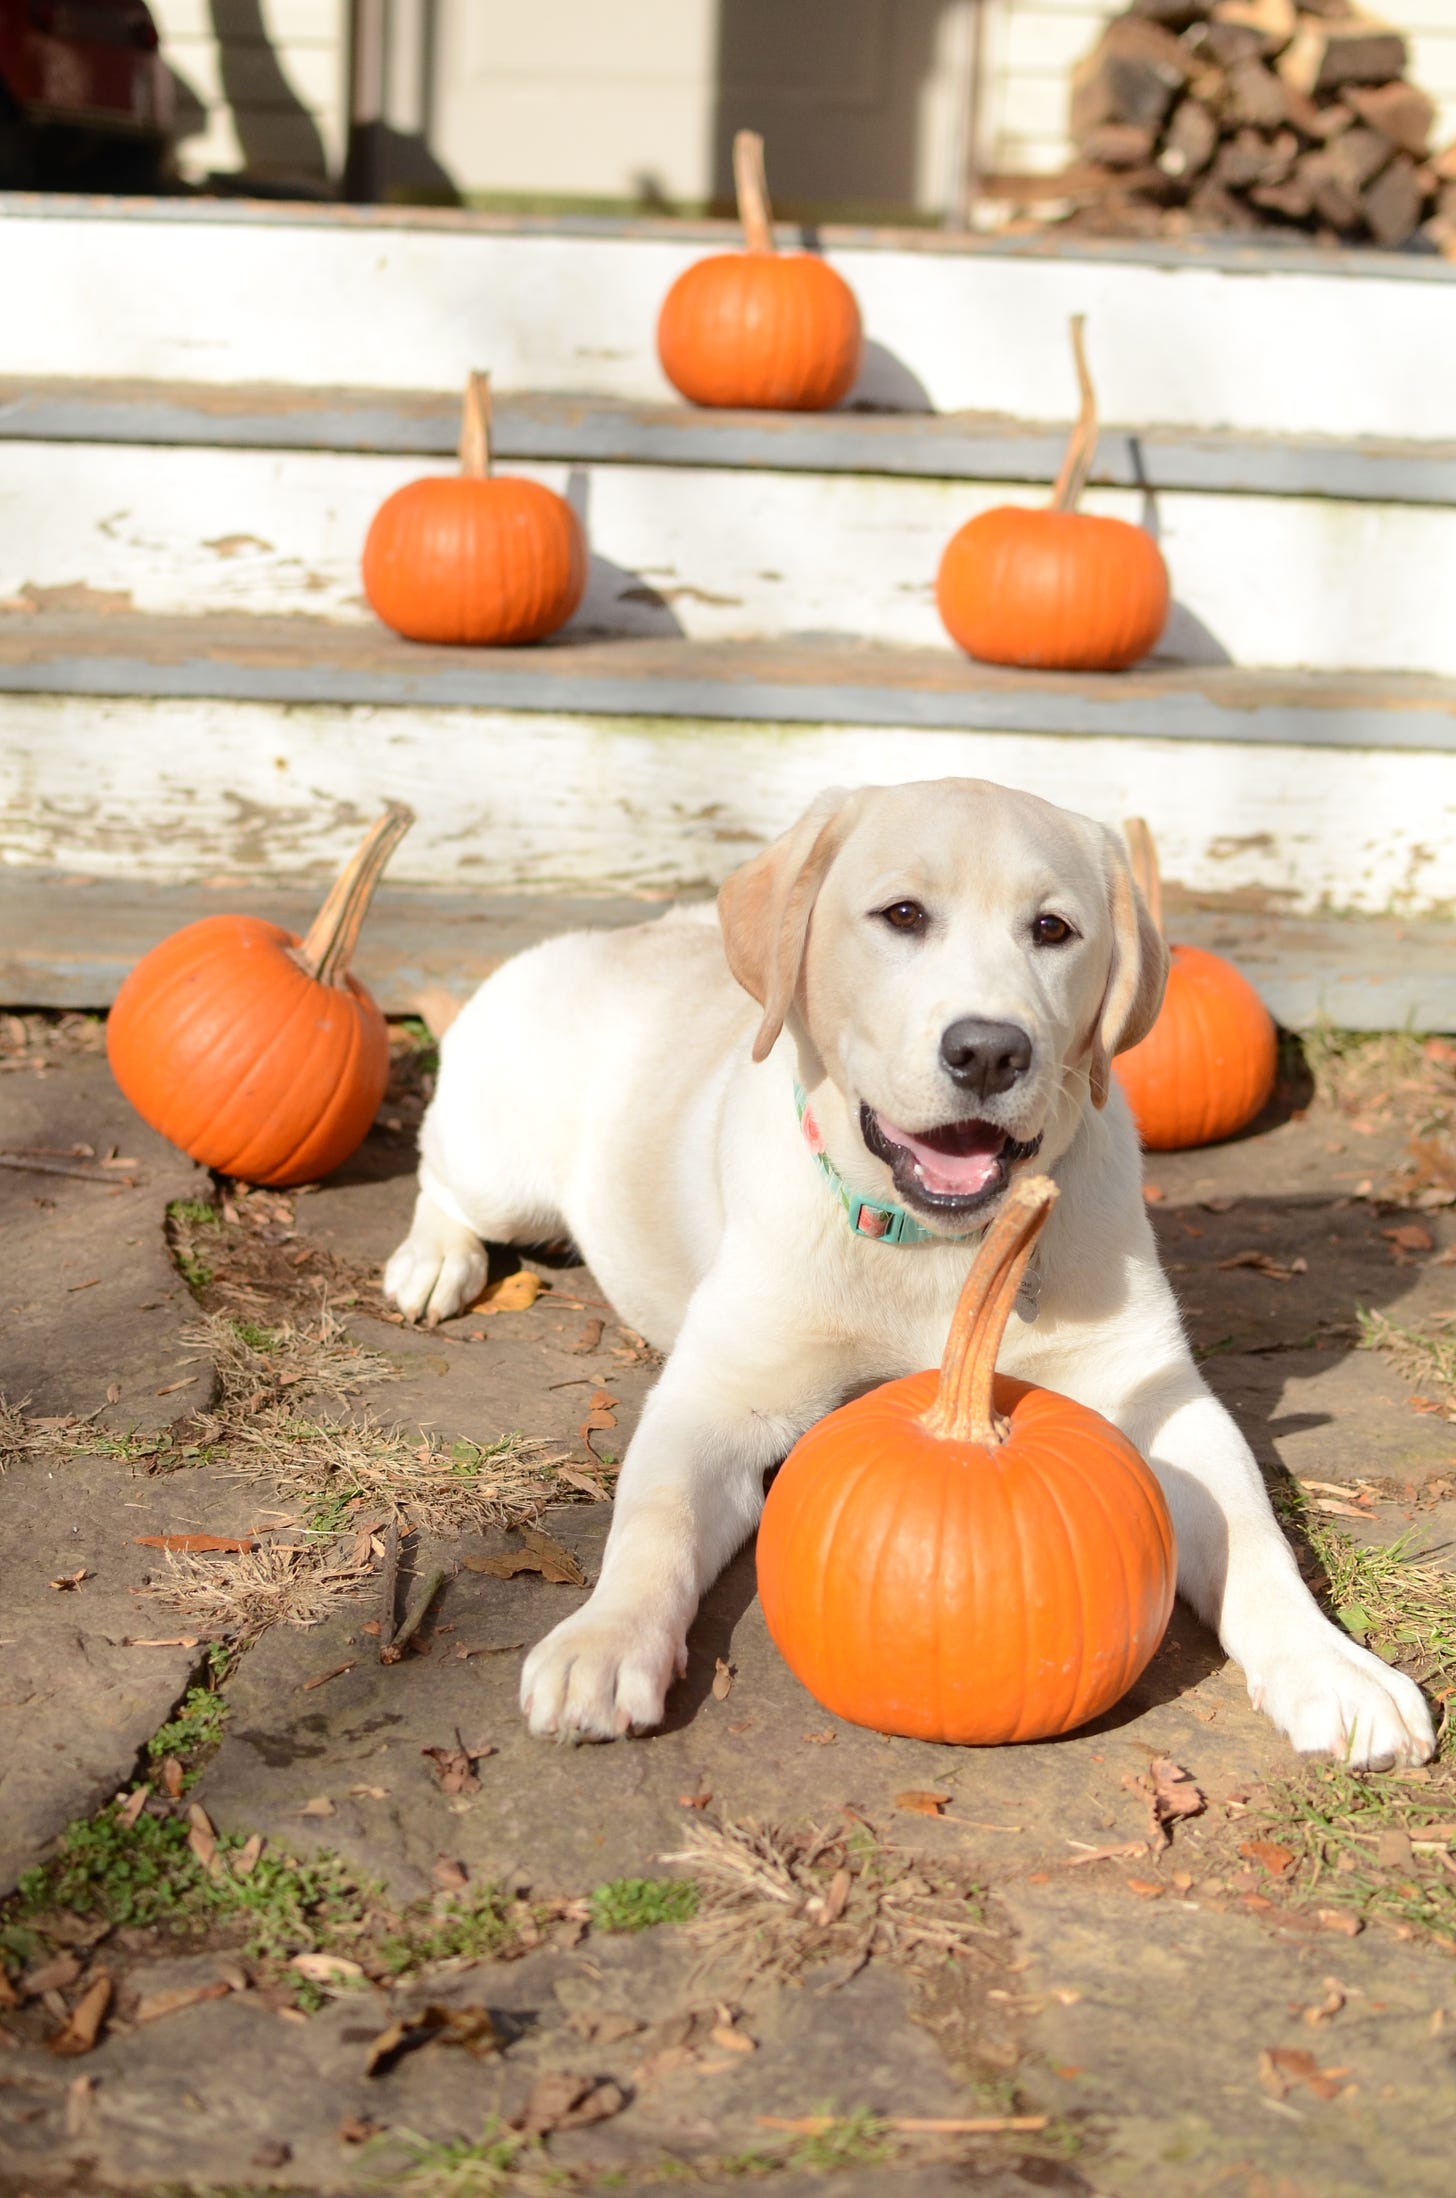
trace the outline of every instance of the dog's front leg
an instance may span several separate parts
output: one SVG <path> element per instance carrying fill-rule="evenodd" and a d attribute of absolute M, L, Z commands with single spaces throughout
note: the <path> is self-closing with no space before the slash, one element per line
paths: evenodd
<path fill-rule="evenodd" d="M 1246 1675 L 1251 1699 L 1302 1752 L 1333 1755 L 1355 1768 L 1382 1769 L 1425 1761 L 1435 1750 L 1431 1720 L 1419 1689 L 1324 1617 L 1301 1579 L 1292 1550 L 1273 1515 L 1255 1459 L 1227 1412 L 1187 1363 L 1146 1381 L 1116 1417 L 1153 1466 L 1168 1498 L 1179 1543 L 1179 1590 L 1209 1624 Z"/>
<path fill-rule="evenodd" d="M 661 1722 L 668 1688 L 686 1668 L 686 1637 L 701 1596 L 756 1524 L 763 1502 L 763 1477 L 803 1430 L 836 1402 L 843 1384 L 837 1354 L 783 1356 L 783 1338 L 744 1338 L 742 1304 L 716 1318 L 700 1293 L 662 1377 L 649 1397 L 622 1466 L 600 1578 L 588 1602 L 535 1647 L 522 1669 L 521 1704 L 533 1733 L 568 1740 L 608 1740 Z"/>

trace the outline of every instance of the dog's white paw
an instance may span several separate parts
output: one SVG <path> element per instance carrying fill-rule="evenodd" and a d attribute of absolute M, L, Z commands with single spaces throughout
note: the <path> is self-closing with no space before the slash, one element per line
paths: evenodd
<path fill-rule="evenodd" d="M 566 1741 L 614 1739 L 661 1723 L 668 1688 L 686 1667 L 686 1650 L 667 1631 L 638 1615 L 601 1615 L 588 1604 L 554 1629 L 528 1655 L 522 1673 L 520 1705 L 533 1735 Z"/>
<path fill-rule="evenodd" d="M 423 1226 L 418 1215 L 410 1234 L 389 1259 L 384 1272 L 384 1294 L 411 1322 L 423 1319 L 431 1326 L 465 1309 L 484 1287 L 488 1273 L 488 1256 L 482 1242 L 444 1216 L 432 1216 Z"/>
<path fill-rule="evenodd" d="M 1250 1695 L 1255 1707 L 1263 1709 L 1301 1754 L 1333 1756 L 1353 1769 L 1383 1770 L 1426 1762 L 1435 1751 L 1435 1737 L 1427 1705 L 1415 1683 L 1330 1626 L 1322 1639 L 1299 1652 L 1282 1655 L 1259 1675 L 1250 1674 Z"/>

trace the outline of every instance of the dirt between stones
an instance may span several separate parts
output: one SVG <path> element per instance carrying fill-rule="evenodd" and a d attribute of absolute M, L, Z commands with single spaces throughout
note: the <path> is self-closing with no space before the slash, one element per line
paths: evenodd
<path fill-rule="evenodd" d="M 118 1145 L 146 1180 L 124 1194 L 72 1179 L 9 1174 L 0 1381 L 12 1403 L 0 1503 L 6 1547 L 0 1820 L 12 1873 L 41 1864 L 0 1918 L 10 2001 L 0 2007 L 0 2191 L 266 2189 L 456 2193 L 656 2187 L 921 2192 L 1289 2193 L 1446 2192 L 1456 2128 L 1456 1783 L 1449 1769 L 1364 1782 L 1292 1761 L 1206 1633 L 1181 1609 L 1150 1672 L 1109 1718 L 1059 1744 L 965 1752 L 874 1736 L 822 1712 L 780 1663 L 763 1627 L 746 1552 L 708 1595 L 662 1732 L 607 1748 L 565 1750 L 529 1741 L 514 1706 L 521 1649 L 580 1601 L 601 1557 L 614 1472 L 656 1365 L 578 1266 L 526 1262 L 543 1287 L 427 1335 L 389 1321 L 374 1282 L 413 1201 L 408 1079 L 351 1169 L 296 1200 L 214 1190 L 146 1139 L 88 1053 L 0 1079 L 0 1143 Z M 1150 1210 L 1209 1376 L 1249 1432 L 1313 1577 L 1331 1564 L 1358 1622 L 1442 1693 L 1456 1673 L 1456 1598 L 1441 1567 L 1456 1458 L 1444 1362 L 1361 1348 L 1357 1307 L 1441 1342 L 1456 1229 L 1431 1172 L 1400 1173 L 1448 1099 L 1439 1069 L 1411 1062 L 1224 1148 L 1149 1161 Z M 403 1516 L 394 1620 L 436 1565 L 447 1575 L 408 1651 L 382 1665 L 383 1571 Z M 1435 1570 L 1421 1594 L 1375 1557 L 1413 1529 Z M 1181 1768 L 1204 1806 L 1162 1824 L 1157 1794 Z M 142 1367 L 190 1381 L 163 1414 L 140 1398 Z M 157 1547 L 201 1533 L 255 1543 L 241 1552 Z M 74 2046 L 101 1994 L 95 2043 Z"/>

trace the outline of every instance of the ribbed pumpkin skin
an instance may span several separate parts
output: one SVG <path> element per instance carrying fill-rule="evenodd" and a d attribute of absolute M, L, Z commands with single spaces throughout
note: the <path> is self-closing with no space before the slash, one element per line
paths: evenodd
<path fill-rule="evenodd" d="M 1155 645 L 1167 620 L 1170 581 L 1160 552 L 1148 534 L 1124 521 L 1076 512 L 1000 506 L 976 516 L 956 532 L 944 551 L 937 580 L 937 608 L 952 639 L 972 656 L 986 662 L 1047 669 L 1112 670 L 1129 667 Z"/>
<path fill-rule="evenodd" d="M 578 607 L 587 581 L 587 551 L 577 519 L 566 501 L 538 483 L 512 477 L 438 477 L 411 482 L 386 499 L 371 523 L 363 555 L 363 582 L 369 602 L 382 621 L 410 640 L 442 644 L 509 645 L 536 642 L 563 624 Z"/>
<path fill-rule="evenodd" d="M 344 987 L 318 982 L 294 961 L 295 935 L 259 918 L 218 915 L 186 926 L 145 955 L 123 983 L 108 1019 L 107 1044 L 111 1069 L 128 1100 L 158 1132 L 202 1164 L 257 1184 L 281 1186 L 317 1180 L 343 1163 L 363 1140 L 385 1093 L 389 1062 L 387 1024 L 371 998 L 351 976 Z"/>
<path fill-rule="evenodd" d="M 1259 1113 L 1273 1092 L 1277 1068 L 1277 1031 L 1268 1009 L 1243 975 L 1220 957 L 1193 947 L 1174 945 L 1164 1002 L 1154 1027 L 1139 1044 L 1116 1058 L 1113 1069 L 1133 1111 L 1143 1146 L 1152 1150 L 1177 1150 L 1214 1142 L 1235 1134 Z"/>
<path fill-rule="evenodd" d="M 828 264 L 809 254 L 742 252 L 716 255 L 692 264 L 673 284 L 661 310 L 657 334 L 660 362 L 669 380 L 689 401 L 704 406 L 812 410 L 830 409 L 844 399 L 858 375 L 862 350 L 862 323 L 853 291 Z"/>
<path fill-rule="evenodd" d="M 794 1673 L 827 1709 L 871 1729 L 941 1742 L 989 1746 L 1068 1733 L 1112 1706 L 1144 1671 L 1166 1629 L 1174 1595 L 1175 1557 L 1171 1522 L 1158 1483 L 1131 1445 L 1103 1418 L 1052 1392 L 997 1375 L 995 1403 L 1012 1421 L 1012 1434 L 998 1450 L 933 1438 L 918 1422 L 937 1391 L 936 1372 L 893 1382 L 825 1417 L 797 1443 L 769 1492 L 756 1546 L 759 1593 L 771 1635 Z"/>

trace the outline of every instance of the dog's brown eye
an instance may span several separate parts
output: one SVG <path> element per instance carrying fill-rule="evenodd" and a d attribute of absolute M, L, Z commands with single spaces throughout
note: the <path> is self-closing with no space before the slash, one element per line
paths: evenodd
<path fill-rule="evenodd" d="M 879 911 L 881 916 L 893 929 L 904 932 L 913 932 L 922 929 L 928 920 L 925 909 L 918 903 L 912 900 L 901 900 Z"/>
<path fill-rule="evenodd" d="M 1034 920 L 1033 934 L 1038 944 L 1053 946 L 1061 945 L 1075 936 L 1072 925 L 1061 917 L 1051 913 L 1044 913 Z"/>

